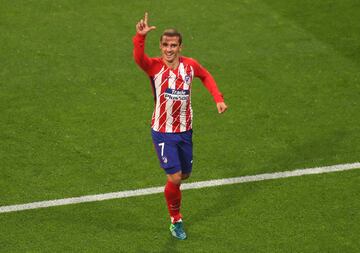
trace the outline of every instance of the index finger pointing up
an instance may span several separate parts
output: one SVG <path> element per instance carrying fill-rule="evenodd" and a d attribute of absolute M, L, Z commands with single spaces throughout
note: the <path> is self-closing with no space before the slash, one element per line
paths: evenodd
<path fill-rule="evenodd" d="M 144 18 L 144 22 L 147 26 L 148 18 L 148 14 L 149 13 L 145 12 Z"/>

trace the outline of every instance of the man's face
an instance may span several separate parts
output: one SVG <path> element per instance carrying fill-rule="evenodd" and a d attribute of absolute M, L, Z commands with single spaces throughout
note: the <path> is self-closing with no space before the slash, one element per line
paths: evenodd
<path fill-rule="evenodd" d="M 162 40 L 160 43 L 160 47 L 162 55 L 162 57 L 165 61 L 170 63 L 174 62 L 175 59 L 178 59 L 179 55 L 181 51 L 181 46 L 179 43 L 179 37 L 175 36 L 170 37 L 168 36 L 164 36 L 163 35 Z"/>

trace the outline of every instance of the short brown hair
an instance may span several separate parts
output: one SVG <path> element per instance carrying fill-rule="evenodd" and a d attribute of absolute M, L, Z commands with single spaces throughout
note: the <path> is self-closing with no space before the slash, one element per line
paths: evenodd
<path fill-rule="evenodd" d="M 162 40 L 163 36 L 176 37 L 180 38 L 179 39 L 179 45 L 183 44 L 182 43 L 182 37 L 181 33 L 176 30 L 177 29 L 171 28 L 169 29 L 164 30 L 164 31 L 160 37 L 160 43 Z"/>

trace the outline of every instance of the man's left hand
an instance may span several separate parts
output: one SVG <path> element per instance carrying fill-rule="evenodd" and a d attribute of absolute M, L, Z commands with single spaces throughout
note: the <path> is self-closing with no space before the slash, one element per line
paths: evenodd
<path fill-rule="evenodd" d="M 216 104 L 218 111 L 220 114 L 225 112 L 227 110 L 227 106 L 224 102 L 220 102 Z"/>

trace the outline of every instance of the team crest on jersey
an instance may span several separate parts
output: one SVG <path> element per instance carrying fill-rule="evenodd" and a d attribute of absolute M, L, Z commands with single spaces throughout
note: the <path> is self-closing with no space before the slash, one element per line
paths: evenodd
<path fill-rule="evenodd" d="M 191 77 L 188 75 L 186 75 L 185 78 L 185 80 L 184 80 L 186 84 L 190 84 L 191 80 Z"/>

